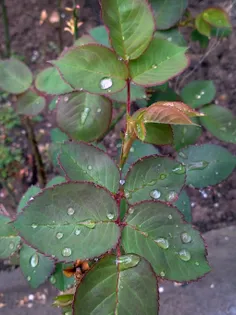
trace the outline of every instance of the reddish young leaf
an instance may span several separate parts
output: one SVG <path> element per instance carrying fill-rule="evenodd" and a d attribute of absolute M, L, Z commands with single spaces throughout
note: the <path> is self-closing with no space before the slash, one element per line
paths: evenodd
<path fill-rule="evenodd" d="M 152 105 L 169 107 L 170 108 L 175 108 L 179 110 L 185 114 L 189 117 L 204 116 L 204 114 L 202 113 L 200 113 L 189 107 L 189 106 L 182 102 L 177 102 L 173 101 L 175 102 L 157 102 Z"/>

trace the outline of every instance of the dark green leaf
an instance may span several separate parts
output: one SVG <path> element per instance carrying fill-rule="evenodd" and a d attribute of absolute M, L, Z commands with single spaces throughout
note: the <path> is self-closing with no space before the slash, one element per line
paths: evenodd
<path fill-rule="evenodd" d="M 209 38 L 206 36 L 201 34 L 201 32 L 200 34 L 196 28 L 191 34 L 191 37 L 192 41 L 198 41 L 202 49 L 203 48 L 207 48 L 209 43 Z"/>
<path fill-rule="evenodd" d="M 23 245 L 20 252 L 20 267 L 25 277 L 29 283 L 33 288 L 37 288 L 38 287 L 47 280 L 53 271 L 54 269 L 54 262 L 49 258 L 41 254 L 36 252 L 36 250 L 24 244 Z"/>
<path fill-rule="evenodd" d="M 186 0 L 177 0 L 179 1 L 173 0 L 150 0 L 150 2 L 155 12 L 156 23 L 158 29 L 168 29 L 177 23 L 181 18 L 188 5 L 188 1 Z"/>
<path fill-rule="evenodd" d="M 99 149 L 91 145 L 80 142 L 81 143 L 69 142 L 61 146 L 61 153 L 59 157 L 59 161 L 67 177 L 72 180 L 76 180 L 91 181 L 95 183 L 105 187 L 111 191 L 115 193 L 118 191 L 119 185 L 119 180 L 120 176 L 118 168 L 112 159 L 105 153 Z"/>
<path fill-rule="evenodd" d="M 190 146 L 179 153 L 178 160 L 185 164 L 187 169 L 187 184 L 193 186 L 197 188 L 201 188 L 217 184 L 224 180 L 231 174 L 234 169 L 236 165 L 236 158 L 228 151 L 222 147 L 212 144 L 206 144 L 199 146 Z"/>
<path fill-rule="evenodd" d="M 50 111 L 52 111 L 56 109 L 57 101 L 58 103 L 58 98 L 56 97 L 54 98 L 53 98 L 48 107 Z"/>
<path fill-rule="evenodd" d="M 138 58 L 147 48 L 153 36 L 155 25 L 154 19 L 151 11 L 146 1 L 134 0 L 101 0 L 103 19 L 109 30 L 109 33 L 112 45 L 118 55 L 126 60 Z"/>
<path fill-rule="evenodd" d="M 28 90 L 32 83 L 33 79 L 33 78 L 32 74 L 30 70 L 25 64 L 20 61 L 16 59 L 10 59 L 6 60 L 0 60 L 0 89 L 1 89 L 9 93 L 16 94 L 20 94 Z"/>
<path fill-rule="evenodd" d="M 185 69 L 188 65 L 188 59 L 185 54 L 187 48 L 180 47 L 173 44 L 163 39 L 157 39 L 157 38 L 152 41 L 150 45 L 143 55 L 136 60 L 132 60 L 129 64 L 130 68 L 130 74 L 133 82 L 138 85 L 145 86 L 151 86 L 161 84 L 173 77 L 177 75 Z"/>
<path fill-rule="evenodd" d="M 221 140 L 227 142 L 236 143 L 236 119 L 233 115 L 233 113 L 226 108 L 220 106 L 214 105 L 211 105 L 204 107 L 202 111 L 206 116 L 202 117 L 201 116 L 201 121 L 202 125 L 216 137 Z"/>
<path fill-rule="evenodd" d="M 58 290 L 63 291 L 65 291 L 71 287 L 74 283 L 74 277 L 67 278 L 69 277 L 64 276 L 63 271 L 65 269 L 71 266 L 71 265 L 61 263 L 57 263 L 56 266 L 55 272 L 53 274 L 50 278 L 50 280 L 51 284 L 55 286 Z"/>
<path fill-rule="evenodd" d="M 66 82 L 68 82 L 74 89 L 83 89 L 89 92 L 98 94 L 111 93 L 117 92 L 123 89 L 126 85 L 126 80 L 128 76 L 128 70 L 124 62 L 118 59 L 116 55 L 109 49 L 103 46 L 93 44 L 89 44 L 72 49 L 67 52 L 57 60 L 50 62 L 58 68 Z"/>
<path fill-rule="evenodd" d="M 173 159 L 156 155 L 157 156 L 149 156 L 141 159 L 131 167 L 128 173 L 126 178 L 126 182 L 124 187 L 125 191 L 125 195 L 130 205 L 143 200 L 149 200 L 151 199 L 172 202 L 177 199 L 179 193 L 183 186 L 185 182 L 185 167 L 181 164 Z"/>
<path fill-rule="evenodd" d="M 60 98 L 57 107 L 57 122 L 59 127 L 69 135 L 71 139 L 77 140 L 81 140 L 89 142 L 93 141 L 102 137 L 105 133 L 109 127 L 112 115 L 112 111 L 111 102 L 106 98 L 102 96 L 83 92 L 74 92 L 72 93 Z"/>
<path fill-rule="evenodd" d="M 146 130 L 146 136 L 144 141 L 155 145 L 163 145 L 172 144 L 173 142 L 173 133 L 171 128 L 170 125 L 162 124 L 151 123 L 147 123 L 145 124 Z"/>
<path fill-rule="evenodd" d="M 20 238 L 17 234 L 16 230 L 8 223 L 12 220 L 10 218 L 2 215 L 0 215 L 0 259 L 4 259 L 10 257 L 17 249 L 20 244 Z"/>
<path fill-rule="evenodd" d="M 172 28 L 167 30 L 161 31 L 157 31 L 154 36 L 156 37 L 154 38 L 162 38 L 168 40 L 168 41 L 173 43 L 179 46 L 187 47 L 188 45 L 183 36 L 179 30 L 178 28 Z"/>
<path fill-rule="evenodd" d="M 77 47 L 82 45 L 91 44 L 97 43 L 95 39 L 89 35 L 85 34 L 84 35 L 80 37 L 80 38 L 75 41 L 73 46 L 76 46 Z"/>
<path fill-rule="evenodd" d="M 73 88 L 64 81 L 63 80 L 60 75 L 57 69 L 53 67 L 50 67 L 40 72 L 37 76 L 35 81 L 35 85 L 38 90 L 45 93 L 54 95 L 58 95 L 72 92 Z"/>
<path fill-rule="evenodd" d="M 216 89 L 214 84 L 213 81 L 205 80 L 195 80 L 197 81 L 193 81 L 185 86 L 182 90 L 181 92 L 181 96 L 184 102 L 193 108 L 197 108 L 203 105 L 210 103 L 215 97 L 216 93 Z"/>
<path fill-rule="evenodd" d="M 185 221 L 191 223 L 192 220 L 191 205 L 189 197 L 186 192 L 187 191 L 182 191 L 180 194 L 178 199 L 174 204 L 184 216 Z"/>
<path fill-rule="evenodd" d="M 53 178 L 47 183 L 46 187 L 48 187 L 46 188 L 51 187 L 58 184 L 66 182 L 66 178 L 61 176 L 57 176 Z"/>
<path fill-rule="evenodd" d="M 109 38 L 108 34 L 105 27 L 103 26 L 97 26 L 99 27 L 92 28 L 89 32 L 90 34 L 96 41 L 104 46 L 110 47 Z"/>
<path fill-rule="evenodd" d="M 86 259 L 98 256 L 115 247 L 119 237 L 120 232 L 118 227 L 115 222 L 118 214 L 117 205 L 111 194 L 102 188 L 98 187 L 91 183 L 65 183 L 46 189 L 34 199 L 16 219 L 14 225 L 24 239 L 28 243 L 41 252 L 47 255 L 54 256 L 60 261 L 74 261 L 77 259 Z M 50 246 L 48 246 L 48 240 L 50 240 Z"/>
<path fill-rule="evenodd" d="M 181 215 L 175 208 L 159 202 L 148 202 L 148 201 L 136 205 L 129 209 L 129 213 L 126 219 L 127 224 L 124 229 L 122 235 L 122 241 L 125 252 L 139 255 L 147 259 L 151 264 L 157 275 L 163 278 L 180 282 L 198 279 L 211 270 L 210 269 L 206 259 L 206 251 L 203 240 L 200 235 L 191 225 L 184 222 Z"/>
<path fill-rule="evenodd" d="M 158 314 L 158 290 L 155 276 L 148 263 L 143 259 L 135 255 L 126 255 L 120 257 L 117 264 L 115 256 L 107 256 L 97 263 L 91 271 L 86 276 L 79 286 L 76 292 L 74 302 L 74 314 L 86 315 L 91 314 L 101 315 L 108 314 L 117 314 L 128 315 L 132 314 L 141 315 L 145 314 L 152 315 Z"/>
<path fill-rule="evenodd" d="M 39 113 L 43 111 L 46 105 L 46 101 L 45 98 L 40 96 L 34 92 L 29 90 L 20 96 L 18 97 L 16 105 L 17 107 L 17 113 L 20 114 L 30 116 L 35 116 L 39 114 Z"/>
<path fill-rule="evenodd" d="M 21 199 L 17 208 L 17 212 L 19 213 L 27 204 L 29 200 L 39 193 L 42 190 L 39 187 L 35 186 L 31 186 L 25 193 Z"/>
<path fill-rule="evenodd" d="M 57 143 L 61 143 L 67 140 L 68 140 L 68 136 L 59 129 L 58 128 L 54 128 L 52 129 L 51 129 L 50 133 L 51 141 Z"/>
<path fill-rule="evenodd" d="M 157 86 L 152 94 L 148 103 L 149 106 L 156 102 L 161 101 L 180 101 L 181 99 L 179 95 L 171 88 L 168 86 L 166 90 L 163 91 L 158 89 L 160 87 L 158 86 Z"/>
<path fill-rule="evenodd" d="M 187 146 L 188 145 L 195 144 L 198 139 L 201 135 L 202 134 L 202 130 L 201 127 L 197 126 L 180 126 L 174 125 L 176 126 L 172 126 L 174 134 L 174 146 L 176 150 L 180 150 L 182 148 Z M 198 123 L 197 119 L 193 121 L 196 123 Z"/>

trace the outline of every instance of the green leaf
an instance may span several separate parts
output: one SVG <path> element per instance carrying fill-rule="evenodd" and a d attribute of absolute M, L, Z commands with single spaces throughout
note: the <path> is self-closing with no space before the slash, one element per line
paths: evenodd
<path fill-rule="evenodd" d="M 77 47 L 82 45 L 91 44 L 97 43 L 95 39 L 92 36 L 85 34 L 84 35 L 80 37 L 80 38 L 75 41 L 73 46 Z"/>
<path fill-rule="evenodd" d="M 126 60 L 138 58 L 147 48 L 152 38 L 155 27 L 155 22 L 151 10 L 146 1 L 138 0 L 115 0 L 111 1 L 107 0 L 101 0 L 103 19 L 109 30 L 109 33 L 112 45 L 117 54 Z"/>
<path fill-rule="evenodd" d="M 211 32 L 211 25 L 208 23 L 203 19 L 203 15 L 201 14 L 200 14 L 196 17 L 195 22 L 195 26 L 198 32 L 203 35 L 209 38 L 210 38 Z"/>
<path fill-rule="evenodd" d="M 68 140 L 68 136 L 64 133 L 58 128 L 54 128 L 50 130 L 50 133 L 51 141 L 57 143 L 61 143 L 67 140 Z"/>
<path fill-rule="evenodd" d="M 131 102 L 133 102 L 139 99 L 146 99 L 147 96 L 146 95 L 145 89 L 142 87 L 134 85 L 136 84 L 131 84 L 130 94 L 130 98 Z M 126 103 L 127 101 L 127 87 L 125 87 L 122 91 L 108 95 L 105 95 L 110 99 L 120 103 Z"/>
<path fill-rule="evenodd" d="M 58 98 L 56 97 L 54 98 L 53 98 L 48 107 L 50 111 L 52 111 L 56 109 L 57 101 L 58 103 Z"/>
<path fill-rule="evenodd" d="M 180 150 L 182 148 L 192 144 L 195 144 L 198 139 L 201 135 L 202 134 L 202 130 L 201 127 L 197 126 L 181 126 L 173 125 L 172 128 L 173 128 L 174 136 L 174 146 L 176 150 Z M 199 121 L 195 120 L 193 121 L 196 123 Z"/>
<path fill-rule="evenodd" d="M 209 43 L 209 38 L 207 36 L 203 35 L 202 34 L 198 32 L 199 31 L 195 29 L 191 34 L 191 37 L 192 41 L 198 41 L 202 49 L 203 48 L 207 48 Z"/>
<path fill-rule="evenodd" d="M 41 190 L 39 187 L 35 186 L 31 186 L 25 193 L 22 197 L 17 208 L 17 211 L 18 213 L 23 210 L 23 209 L 27 204 L 29 200 L 38 194 Z"/>
<path fill-rule="evenodd" d="M 148 102 L 148 104 L 149 106 L 156 102 L 163 101 L 181 101 L 181 99 L 179 95 L 171 88 L 168 86 L 166 90 L 163 91 L 158 89 L 160 87 L 158 86 L 157 86 L 151 96 Z"/>
<path fill-rule="evenodd" d="M 54 262 L 49 258 L 39 253 L 34 249 L 24 244 L 23 245 L 20 252 L 20 267 L 25 277 L 29 283 L 33 288 L 37 288 L 38 287 L 47 280 L 53 271 L 54 269 Z"/>
<path fill-rule="evenodd" d="M 107 191 L 91 183 L 65 183 L 46 189 L 31 202 L 25 209 L 23 213 L 19 214 L 14 222 L 16 228 L 27 243 L 46 255 L 54 256 L 60 261 L 65 261 L 69 262 L 78 259 L 87 259 L 99 256 L 116 246 L 120 233 L 119 227 L 115 224 L 118 214 L 117 205 L 111 194 Z M 50 246 L 48 246 L 48 240 L 50 240 Z"/>
<path fill-rule="evenodd" d="M 16 105 L 17 106 L 17 110 L 16 110 L 18 114 L 30 116 L 35 116 L 42 112 L 44 109 L 46 105 L 46 101 L 45 98 L 40 96 L 34 92 L 29 90 L 20 96 L 18 97 Z"/>
<path fill-rule="evenodd" d="M 220 106 L 214 105 L 210 105 L 203 108 L 202 112 L 207 116 L 201 117 L 201 121 L 202 125 L 216 137 L 221 140 L 227 142 L 236 143 L 236 119 L 233 115 L 233 113 L 226 108 Z"/>
<path fill-rule="evenodd" d="M 58 263 L 57 262 L 55 271 L 53 274 L 50 278 L 50 280 L 51 284 L 55 286 L 57 289 L 61 291 L 65 291 L 71 287 L 74 283 L 74 277 L 69 277 L 71 278 L 66 277 L 63 273 L 63 270 L 67 268 L 68 266 L 68 264 Z"/>
<path fill-rule="evenodd" d="M 162 203 L 156 202 L 148 202 L 148 201 L 136 205 L 129 209 L 129 213 L 126 219 L 127 224 L 124 229 L 122 235 L 122 243 L 126 253 L 133 253 L 142 256 L 150 262 L 157 275 L 163 278 L 180 282 L 198 279 L 211 270 L 210 269 L 206 259 L 206 251 L 203 240 L 198 231 L 194 229 L 191 225 L 184 222 L 180 213 L 174 208 Z"/>
<path fill-rule="evenodd" d="M 132 314 L 141 315 L 145 314 L 152 315 L 158 314 L 158 289 L 155 276 L 149 264 L 143 259 L 135 255 L 126 255 L 120 257 L 117 264 L 115 256 L 111 255 L 103 258 L 94 266 L 92 270 L 88 272 L 76 291 L 73 308 L 74 308 L 74 314 L 86 315 L 91 314 L 101 315 L 108 314 L 118 314 L 127 315 Z M 128 265 L 134 266 L 129 268 Z"/>
<path fill-rule="evenodd" d="M 0 60 L 0 89 L 1 89 L 9 93 L 16 94 L 20 94 L 28 90 L 32 83 L 33 79 L 33 78 L 32 74 L 30 70 L 25 64 L 18 60 L 11 58 L 13 59 L 4 60 Z"/>
<path fill-rule="evenodd" d="M 177 199 L 178 195 L 182 188 L 185 183 L 185 167 L 178 162 L 170 158 L 154 155 L 156 156 L 149 156 L 141 159 L 131 167 L 126 177 L 126 182 L 124 188 L 126 197 L 130 205 L 143 200 L 149 200 L 151 199 L 172 202 Z"/>
<path fill-rule="evenodd" d="M 227 13 L 227 12 L 220 8 L 207 8 L 202 14 L 202 18 L 203 18 L 205 22 L 209 23 L 211 26 L 223 28 L 231 28 L 232 26 L 230 22 L 230 19 Z"/>
<path fill-rule="evenodd" d="M 191 82 L 184 87 L 181 92 L 181 96 L 184 102 L 193 108 L 197 108 L 201 106 L 209 103 L 215 98 L 216 94 L 216 89 L 214 84 L 213 81 L 207 80 L 197 80 Z"/>
<path fill-rule="evenodd" d="M 189 197 L 186 192 L 187 191 L 182 191 L 180 194 L 178 199 L 174 204 L 178 209 L 184 216 L 185 221 L 189 222 L 190 224 L 192 221 L 191 205 Z"/>
<path fill-rule="evenodd" d="M 153 8 L 154 9 L 157 27 L 159 29 L 168 29 L 176 24 L 181 18 L 188 5 L 188 1 L 186 0 L 177 0 L 179 1 L 171 0 L 149 0 L 149 1 Z"/>
<path fill-rule="evenodd" d="M 187 48 L 180 47 L 175 45 L 171 43 L 166 40 L 155 38 L 151 43 L 147 50 L 143 54 L 143 55 L 136 60 L 131 60 L 129 64 L 130 70 L 130 74 L 133 82 L 138 85 L 145 86 L 151 86 L 161 84 L 177 75 L 185 69 L 188 65 L 188 59 L 185 54 Z"/>
<path fill-rule="evenodd" d="M 17 250 L 19 245 L 20 245 L 20 238 L 17 234 L 17 232 L 9 222 L 11 221 L 11 218 L 1 215 L 0 216 L 0 259 L 5 259 L 9 257 Z"/>
<path fill-rule="evenodd" d="M 205 144 L 200 146 L 190 146 L 179 153 L 178 158 L 179 161 L 186 165 L 187 173 L 187 178 L 186 183 L 193 186 L 197 188 L 201 188 L 217 184 L 224 180 L 231 174 L 234 169 L 236 165 L 236 158 L 229 151 L 222 147 L 212 144 Z"/>
<path fill-rule="evenodd" d="M 35 85 L 38 90 L 45 93 L 55 95 L 59 95 L 72 92 L 73 88 L 69 85 L 61 78 L 60 74 L 56 68 L 52 67 L 45 69 L 38 74 L 35 81 Z"/>
<path fill-rule="evenodd" d="M 53 178 L 47 183 L 46 187 L 49 188 L 47 187 L 52 187 L 52 186 L 66 182 L 66 178 L 62 176 L 57 176 Z"/>
<path fill-rule="evenodd" d="M 155 145 L 163 145 L 172 144 L 173 142 L 173 133 L 171 128 L 170 125 L 162 124 L 151 123 L 147 123 L 145 124 L 146 130 L 146 136 L 144 141 Z"/>
<path fill-rule="evenodd" d="M 154 37 L 156 38 L 160 38 L 168 40 L 168 41 L 173 43 L 179 46 L 185 47 L 189 46 L 188 45 L 184 38 L 182 34 L 179 30 L 178 28 L 171 28 L 171 29 L 160 31 L 155 32 Z"/>
<path fill-rule="evenodd" d="M 123 89 L 126 85 L 126 80 L 128 77 L 128 70 L 124 62 L 118 59 L 116 55 L 109 49 L 105 47 L 93 44 L 89 44 L 69 50 L 57 60 L 50 62 L 57 67 L 62 75 L 64 80 L 70 84 L 75 89 L 83 89 L 89 92 L 99 94 L 104 94 L 105 92 L 114 93 Z"/>
<path fill-rule="evenodd" d="M 108 34 L 105 27 L 103 26 L 97 26 L 99 27 L 92 28 L 89 32 L 92 37 L 99 43 L 104 46 L 110 47 L 109 38 Z"/>
<path fill-rule="evenodd" d="M 102 137 L 105 133 L 109 127 L 112 115 L 112 111 L 111 102 L 106 98 L 102 96 L 98 95 L 91 94 L 83 92 L 74 92 L 70 94 L 60 98 L 57 107 L 57 122 L 59 127 L 74 140 L 81 140 L 89 142 L 96 140 Z"/>
<path fill-rule="evenodd" d="M 50 157 L 54 167 L 58 167 L 58 163 L 57 159 L 59 152 L 60 154 L 61 145 L 64 141 L 68 140 L 68 136 L 59 129 L 58 128 L 54 128 L 50 130 L 50 135 L 52 143 L 50 146 Z"/>
<path fill-rule="evenodd" d="M 91 181 L 102 186 L 115 193 L 118 191 L 120 174 L 117 166 L 111 158 L 105 153 L 101 150 L 91 145 L 83 143 L 68 142 L 61 146 L 61 153 L 59 156 L 59 162 L 61 166 L 67 177 L 71 180 L 87 181 Z"/>

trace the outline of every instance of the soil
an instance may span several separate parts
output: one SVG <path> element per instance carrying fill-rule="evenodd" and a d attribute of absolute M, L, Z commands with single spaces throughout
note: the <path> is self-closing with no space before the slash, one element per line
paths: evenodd
<path fill-rule="evenodd" d="M 58 0 L 5 0 L 9 11 L 10 29 L 12 40 L 12 49 L 17 55 L 24 56 L 24 60 L 35 73 L 46 66 L 46 61 L 57 57 L 59 47 L 57 23 L 53 24 L 47 20 L 40 26 L 40 15 L 42 10 L 46 10 L 49 17 L 56 9 Z M 181 77 L 186 79 L 180 84 L 185 84 L 195 79 L 210 79 L 215 82 L 217 89 L 216 103 L 231 109 L 236 115 L 236 108 L 234 103 L 236 98 L 236 82 L 235 78 L 236 68 L 236 60 L 235 56 L 236 46 L 236 34 L 234 31 L 229 38 L 221 40 L 218 44 L 213 38 L 207 52 L 199 48 L 198 44 L 191 44 L 190 50 L 191 62 L 190 68 Z M 191 197 L 193 212 L 193 222 L 201 231 L 205 231 L 236 223 L 236 173 L 233 173 L 224 183 L 200 192 L 189 188 L 189 193 Z M 79 31 L 80 35 L 85 33 L 92 27 L 100 23 L 99 5 L 97 0 L 82 0 L 77 2 L 81 5 L 80 18 L 83 23 Z M 24 130 L 22 129 L 17 133 L 16 140 L 18 146 L 22 147 L 25 155 L 25 176 L 15 186 L 18 198 L 32 182 L 32 174 L 29 165 L 29 150 L 24 135 Z M 40 148 L 46 162 L 50 128 L 55 127 L 55 118 L 47 112 L 43 114 L 44 120 L 35 124 L 36 131 L 40 144 Z M 231 1 L 207 0 L 198 1 L 190 0 L 190 7 L 193 13 L 199 12 L 205 7 L 217 5 L 226 8 L 230 7 Z M 114 132 L 109 134 L 103 142 L 111 155 L 116 155 L 115 142 L 119 135 L 119 126 Z M 205 131 L 198 143 L 209 142 L 222 145 L 236 155 L 236 146 L 219 141 Z M 0 196 L 0 203 L 7 209 L 14 210 L 6 192 L 2 189 Z M 73 40 L 71 34 L 63 32 L 63 46 L 70 46 Z M 232 6 L 231 11 L 231 17 L 235 29 L 236 25 L 236 6 Z M 3 29 L 0 23 L 0 52 L 3 52 Z M 70 12 L 62 12 L 63 24 L 68 19 Z M 51 165 L 47 165 L 47 173 L 51 178 L 53 170 Z M 63 1 L 63 5 L 71 6 L 71 1 Z M 199 61 L 204 54 L 205 58 L 200 65 Z M 195 72 L 189 73 L 196 67 Z M 14 98 L 12 101 L 14 106 Z"/>

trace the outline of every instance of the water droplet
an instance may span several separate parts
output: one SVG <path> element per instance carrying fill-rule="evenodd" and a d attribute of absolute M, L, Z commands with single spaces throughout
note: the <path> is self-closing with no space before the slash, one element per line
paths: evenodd
<path fill-rule="evenodd" d="M 88 171 L 89 169 L 91 171 L 93 168 L 90 164 L 88 167 Z"/>
<path fill-rule="evenodd" d="M 90 109 L 86 107 L 87 108 L 84 108 L 83 112 L 81 114 L 81 124 L 84 125 L 86 121 L 86 120 L 88 117 L 90 110 Z"/>
<path fill-rule="evenodd" d="M 62 239 L 64 235 L 62 234 L 64 233 L 58 232 L 56 235 L 57 240 L 58 239 Z"/>
<path fill-rule="evenodd" d="M 29 200 L 29 201 L 33 201 L 34 199 L 32 196 Z"/>
<path fill-rule="evenodd" d="M 193 162 L 188 165 L 188 169 L 189 171 L 194 170 L 202 170 L 206 168 L 209 164 L 209 162 L 205 161 L 196 161 L 198 162 Z"/>
<path fill-rule="evenodd" d="M 162 180 L 166 179 L 167 175 L 165 174 L 160 174 L 160 179 Z"/>
<path fill-rule="evenodd" d="M 161 277 L 165 277 L 165 272 L 163 271 L 161 271 L 160 274 Z"/>
<path fill-rule="evenodd" d="M 96 225 L 97 224 L 93 221 L 91 220 L 87 220 L 83 222 L 78 223 L 82 225 L 83 225 L 88 228 L 90 229 L 94 229 Z"/>
<path fill-rule="evenodd" d="M 67 96 L 64 97 L 64 102 L 67 102 L 69 99 L 69 97 Z"/>
<path fill-rule="evenodd" d="M 13 242 L 10 242 L 9 246 L 10 250 L 13 250 L 15 246 Z"/>
<path fill-rule="evenodd" d="M 128 192 L 126 192 L 125 195 L 126 198 L 129 199 L 131 198 L 131 194 Z"/>
<path fill-rule="evenodd" d="M 128 212 L 129 214 L 133 214 L 134 212 L 134 208 L 130 207 L 132 208 L 129 208 Z"/>
<path fill-rule="evenodd" d="M 185 173 L 186 169 L 184 165 L 182 164 L 180 164 L 173 169 L 172 170 L 173 173 L 180 175 Z"/>
<path fill-rule="evenodd" d="M 167 201 L 170 202 L 176 201 L 178 197 L 178 194 L 176 192 L 172 191 L 168 193 L 167 197 Z"/>
<path fill-rule="evenodd" d="M 130 152 L 134 152 L 135 149 L 132 147 L 130 148 Z"/>
<path fill-rule="evenodd" d="M 120 185 L 124 186 L 123 185 L 125 184 L 125 180 L 120 180 Z"/>
<path fill-rule="evenodd" d="M 172 215 L 168 215 L 168 219 L 172 220 L 171 219 L 173 218 Z"/>
<path fill-rule="evenodd" d="M 218 175 L 219 175 L 219 172 L 216 171 L 215 174 Z"/>
<path fill-rule="evenodd" d="M 166 57 L 168 61 L 170 58 L 168 55 L 167 57 Z"/>
<path fill-rule="evenodd" d="M 50 277 L 50 282 L 53 284 L 57 283 L 56 282 L 56 278 L 53 276 Z"/>
<path fill-rule="evenodd" d="M 203 95 L 205 94 L 205 91 L 201 91 L 200 94 Z"/>
<path fill-rule="evenodd" d="M 81 91 L 83 91 L 83 88 L 78 89 Z"/>
<path fill-rule="evenodd" d="M 39 226 L 37 224 L 33 224 L 30 226 L 34 229 L 35 229 Z"/>
<path fill-rule="evenodd" d="M 168 37 L 167 39 L 170 43 L 172 41 L 172 37 Z"/>
<path fill-rule="evenodd" d="M 140 261 L 140 257 L 135 255 L 129 254 L 131 255 L 124 255 L 119 257 L 116 261 L 117 264 L 119 264 L 119 269 L 120 271 L 135 267 L 136 266 L 138 265 Z"/>
<path fill-rule="evenodd" d="M 155 65 L 154 63 L 152 66 L 153 69 L 156 69 L 157 67 L 156 63 Z"/>
<path fill-rule="evenodd" d="M 169 247 L 169 243 L 167 239 L 163 238 L 160 238 L 156 240 L 155 241 L 160 248 L 164 249 L 168 249 Z"/>
<path fill-rule="evenodd" d="M 195 265 L 198 266 L 201 264 L 199 262 L 195 262 Z"/>
<path fill-rule="evenodd" d="M 181 239 L 183 243 L 187 243 L 186 244 L 191 242 L 192 241 L 192 237 L 187 233 L 185 232 L 181 234 Z"/>
<path fill-rule="evenodd" d="M 64 315 L 72 315 L 72 313 L 70 312 L 65 312 Z"/>
<path fill-rule="evenodd" d="M 27 276 L 27 281 L 30 281 L 31 279 L 31 277 L 29 276 Z"/>
<path fill-rule="evenodd" d="M 34 268 L 38 265 L 39 261 L 39 257 L 37 253 L 35 253 L 35 254 L 31 256 L 30 260 L 30 264 L 32 268 Z"/>
<path fill-rule="evenodd" d="M 180 251 L 179 254 L 180 259 L 187 262 L 188 261 L 191 259 L 191 254 L 186 250 L 184 249 Z"/>
<path fill-rule="evenodd" d="M 97 113 L 101 113 L 102 109 L 101 111 L 101 108 L 98 108 L 97 111 Z"/>
<path fill-rule="evenodd" d="M 113 83 L 111 78 L 106 77 L 104 78 L 100 81 L 100 85 L 101 89 L 106 90 L 112 87 Z"/>
<path fill-rule="evenodd" d="M 108 212 L 107 217 L 109 220 L 113 220 L 115 216 L 113 213 L 109 213 Z"/>
<path fill-rule="evenodd" d="M 76 211 L 72 208 L 69 208 L 67 212 L 68 214 L 68 215 L 72 216 L 75 212 Z"/>
<path fill-rule="evenodd" d="M 151 198 L 155 199 L 156 200 L 160 198 L 161 194 L 162 193 L 155 189 L 151 191 L 150 194 Z"/>
<path fill-rule="evenodd" d="M 72 252 L 70 248 L 64 248 L 62 251 L 62 255 L 65 257 L 67 257 L 71 256 Z"/>
<path fill-rule="evenodd" d="M 208 193 L 207 195 L 206 191 L 202 190 L 199 190 L 199 191 L 204 199 L 207 199 L 208 197 Z"/>
<path fill-rule="evenodd" d="M 201 95 L 196 95 L 196 99 L 201 99 Z"/>
<path fill-rule="evenodd" d="M 80 229 L 76 229 L 75 232 L 76 237 L 77 236 L 81 234 L 81 230 Z"/>

